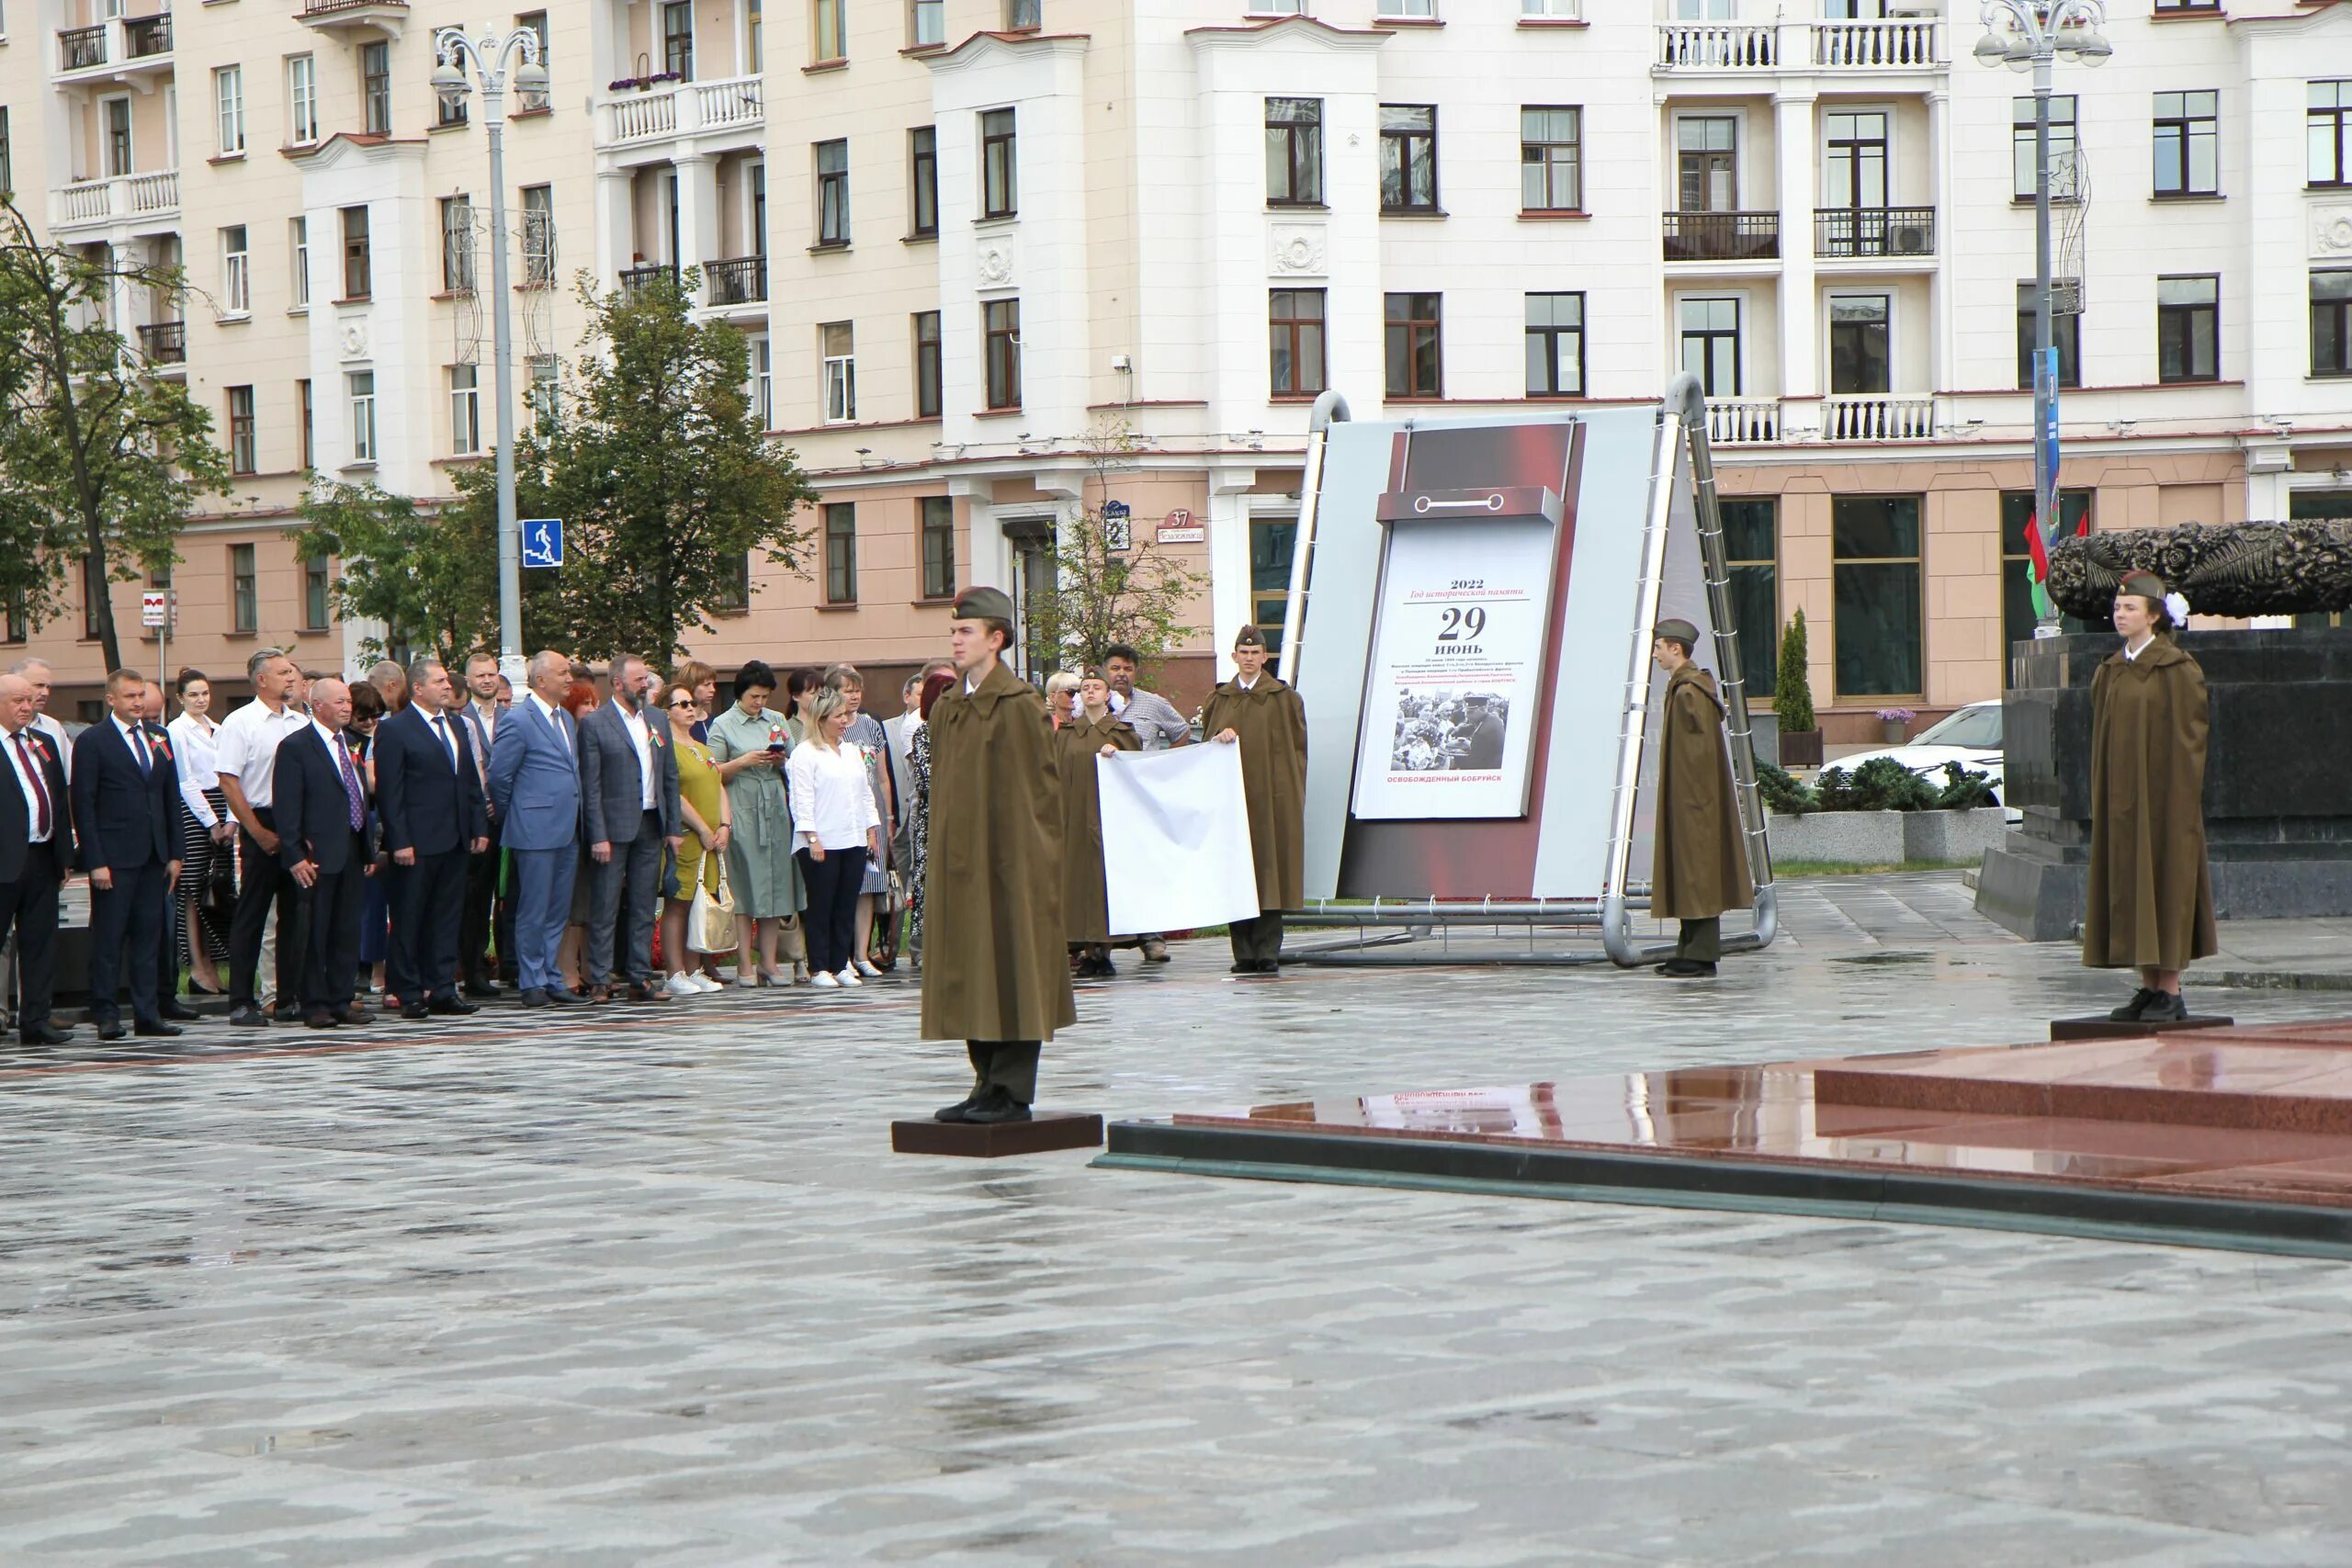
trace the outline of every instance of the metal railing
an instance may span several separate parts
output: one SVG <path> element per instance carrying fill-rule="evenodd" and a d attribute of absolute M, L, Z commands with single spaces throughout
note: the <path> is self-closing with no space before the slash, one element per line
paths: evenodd
<path fill-rule="evenodd" d="M 386 8 L 403 10 L 408 9 L 408 0 L 306 0 L 298 16 L 300 19 L 311 20 L 345 12 Z"/>
<path fill-rule="evenodd" d="M 1710 261 L 1776 259 L 1780 256 L 1780 216 L 1777 211 L 1747 212 L 1668 211 L 1662 215 L 1664 260 L 1670 261 Z"/>
<path fill-rule="evenodd" d="M 1744 446 L 1779 443 L 1781 438 L 1781 410 L 1779 399 L 1709 398 L 1706 401 L 1709 441 L 1715 445 Z"/>
<path fill-rule="evenodd" d="M 767 273 L 765 257 L 757 255 L 709 262 L 704 267 L 709 306 L 717 307 L 765 301 L 767 295 Z"/>
<path fill-rule="evenodd" d="M 1821 437 L 1826 441 L 1860 442 L 1881 441 L 1898 442 L 1928 440 L 1934 434 L 1936 408 L 1934 399 L 1883 396 L 1831 396 L 1821 404 Z"/>
<path fill-rule="evenodd" d="M 1778 30 L 1774 25 L 1712 22 L 1672 22 L 1658 24 L 1658 65 L 1668 69 L 1773 69 L 1779 65 Z"/>
<path fill-rule="evenodd" d="M 141 59 L 169 53 L 174 46 L 172 13 L 164 12 L 157 15 L 129 19 L 123 22 L 126 59 Z"/>
<path fill-rule="evenodd" d="M 1931 256 L 1935 251 L 1935 209 L 1931 208 L 1846 208 L 1815 209 L 1815 254 L 1821 258 L 1869 258 L 1896 256 Z"/>
<path fill-rule="evenodd" d="M 625 268 L 619 274 L 619 286 L 623 295 L 633 298 L 648 289 L 657 279 L 667 278 L 673 287 L 679 282 L 679 268 L 673 264 L 653 264 Z"/>
<path fill-rule="evenodd" d="M 57 35 L 60 47 L 60 70 L 68 72 L 105 65 L 107 62 L 107 26 L 102 23 L 95 26 L 60 30 Z"/>
<path fill-rule="evenodd" d="M 1871 68 L 1935 66 L 1940 64 L 1939 23 L 1935 18 L 1888 18 L 1884 19 L 1816 21 L 1812 26 L 1814 64 L 1820 66 Z"/>
<path fill-rule="evenodd" d="M 183 320 L 142 324 L 137 329 L 143 355 L 150 364 L 180 364 L 186 361 L 186 324 Z"/>

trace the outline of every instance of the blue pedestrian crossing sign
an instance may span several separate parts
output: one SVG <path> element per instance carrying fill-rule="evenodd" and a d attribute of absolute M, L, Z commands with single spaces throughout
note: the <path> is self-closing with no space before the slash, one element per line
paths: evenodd
<path fill-rule="evenodd" d="M 563 525 L 560 518 L 524 519 L 519 524 L 522 535 L 521 565 L 525 568 L 560 568 L 563 563 Z"/>

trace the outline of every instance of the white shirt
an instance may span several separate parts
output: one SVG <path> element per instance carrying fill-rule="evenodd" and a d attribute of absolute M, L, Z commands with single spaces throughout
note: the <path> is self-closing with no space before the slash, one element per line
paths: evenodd
<path fill-rule="evenodd" d="M 421 718 L 425 722 L 453 773 L 457 772 L 458 757 L 454 734 L 454 726 L 459 721 L 448 709 L 435 713 L 426 709 L 420 704 L 413 704 Z"/>
<path fill-rule="evenodd" d="M 40 794 L 48 796 L 47 812 L 52 831 L 46 833 L 40 829 L 43 813 L 40 795 L 37 795 L 34 779 L 27 773 L 24 757 L 18 747 L 16 737 L 17 733 L 0 729 L 0 749 L 6 752 L 14 774 L 24 795 L 29 842 L 46 842 L 51 839 L 62 804 L 54 798 L 55 793 L 45 776 L 40 782 Z M 35 766 L 39 765 L 40 750 L 28 739 L 24 750 L 32 751 Z M 37 722 L 27 729 L 37 728 Z"/>
<path fill-rule="evenodd" d="M 559 709 L 540 697 L 535 691 L 526 694 L 526 700 L 535 705 L 551 727 L 561 736 L 564 732 L 563 724 L 558 717 Z"/>
<path fill-rule="evenodd" d="M 816 843 L 829 852 L 867 847 L 867 831 L 879 826 L 879 818 L 862 754 L 854 748 L 806 743 L 791 751 L 786 770 L 796 850 Z"/>
<path fill-rule="evenodd" d="M 135 761 L 142 763 L 142 773 L 151 773 L 158 758 L 152 737 L 147 735 L 141 725 L 127 724 L 118 716 L 110 716 L 110 721 L 118 729 Z"/>
<path fill-rule="evenodd" d="M 2136 647 L 2127 645 L 2123 651 L 2128 661 L 2136 662 L 2136 659 L 2155 640 L 2152 634 Z"/>
<path fill-rule="evenodd" d="M 37 714 L 31 722 L 31 727 L 49 736 L 70 784 L 72 762 L 71 739 L 59 720 L 46 714 Z"/>
<path fill-rule="evenodd" d="M 454 712 L 472 727 L 473 756 L 478 773 L 487 788 L 487 766 L 492 751 L 498 715 L 496 704 L 493 699 L 486 702 L 463 701 Z"/>
<path fill-rule="evenodd" d="M 182 797 L 193 818 L 208 830 L 217 826 L 221 819 L 204 792 L 218 787 L 215 727 L 184 711 L 165 728 L 173 743 Z"/>
<path fill-rule="evenodd" d="M 1236 684 L 1238 689 L 1246 692 L 1253 689 L 1256 682 L 1256 678 L 1245 680 L 1237 675 L 1236 680 Z"/>
<path fill-rule="evenodd" d="M 247 803 L 257 810 L 272 807 L 274 800 L 274 766 L 277 750 L 285 739 L 314 722 L 288 704 L 274 714 L 266 704 L 256 699 L 232 711 L 212 735 L 216 777 L 236 777 Z"/>
<path fill-rule="evenodd" d="M 638 750 L 640 766 L 642 809 L 650 811 L 657 808 L 657 757 L 652 738 L 642 709 L 633 713 L 624 712 L 623 723 L 629 730 Z"/>

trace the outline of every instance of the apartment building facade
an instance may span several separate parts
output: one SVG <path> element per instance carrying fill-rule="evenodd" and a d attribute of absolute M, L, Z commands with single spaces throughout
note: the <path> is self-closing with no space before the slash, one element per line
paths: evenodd
<path fill-rule="evenodd" d="M 758 407 L 820 487 L 807 576 L 752 568 L 749 604 L 692 646 L 713 663 L 846 658 L 896 671 L 939 648 L 953 592 L 971 581 L 1034 588 L 1069 508 L 1112 499 L 1209 581 L 1170 684 L 1197 694 L 1241 621 L 1280 622 L 1310 403 L 1336 388 L 1360 418 L 1435 417 L 1653 398 L 1682 368 L 1707 384 L 1758 690 L 1769 687 L 1770 632 L 1800 606 L 1813 627 L 1813 689 L 1834 740 L 1874 730 L 1880 706 L 1937 711 L 2001 692 L 2007 638 L 2022 633 L 2031 413 L 2021 350 L 2034 262 L 2027 79 L 1975 64 L 1973 7 L 1860 0 L 576 0 L 492 19 L 398 0 L 220 0 L 160 19 L 104 15 L 126 0 L 56 0 L 0 57 L 14 183 L 61 241 L 186 259 L 187 300 L 119 302 L 157 374 L 186 376 L 242 459 L 236 502 L 189 529 L 177 575 L 179 653 L 232 670 L 254 639 L 340 663 L 359 637 L 323 613 L 333 562 L 300 562 L 280 535 L 304 470 L 433 496 L 489 446 L 488 175 L 482 139 L 425 85 L 435 26 L 530 26 L 547 41 L 552 88 L 507 134 L 519 387 L 577 351 L 576 270 L 608 287 L 673 266 L 699 269 L 701 308 L 748 334 Z M 2112 0 L 2107 67 L 2061 66 L 2056 117 L 2067 506 L 2100 528 L 2352 511 L 2352 14 L 2296 0 Z M 29 634 L 79 683 L 96 682 L 95 649 L 64 624 Z"/>

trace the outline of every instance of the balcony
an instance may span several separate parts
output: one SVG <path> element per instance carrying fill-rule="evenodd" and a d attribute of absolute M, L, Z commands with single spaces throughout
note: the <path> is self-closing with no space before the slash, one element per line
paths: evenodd
<path fill-rule="evenodd" d="M 71 73 L 101 67 L 107 63 L 110 28 L 103 23 L 96 26 L 60 30 L 58 37 L 60 48 L 60 72 Z"/>
<path fill-rule="evenodd" d="M 331 34 L 379 35 L 388 39 L 399 39 L 410 13 L 407 0 L 306 0 L 295 16 L 302 24 Z"/>
<path fill-rule="evenodd" d="M 1936 405 L 1931 397 L 1841 396 L 1825 398 L 1821 406 L 1821 439 L 1833 442 L 1916 442 L 1931 440 L 1935 434 Z"/>
<path fill-rule="evenodd" d="M 1775 25 L 1708 22 L 1670 22 L 1657 25 L 1659 50 L 1657 68 L 1668 71 L 1771 70 L 1779 66 L 1779 29 Z"/>
<path fill-rule="evenodd" d="M 623 295 L 629 299 L 638 298 L 652 286 L 656 279 L 666 278 L 673 288 L 679 285 L 679 268 L 673 264 L 651 264 L 622 269 L 618 276 L 618 285 Z"/>
<path fill-rule="evenodd" d="M 1778 399 L 1707 399 L 1708 436 L 1711 446 L 1748 446 L 1778 444 L 1781 438 L 1781 410 Z"/>
<path fill-rule="evenodd" d="M 707 262 L 703 270 L 707 288 L 707 304 L 715 309 L 764 302 L 767 298 L 767 272 L 764 255 Z"/>
<path fill-rule="evenodd" d="M 1773 72 L 1790 70 L 1883 72 L 1939 69 L 1944 65 L 1941 20 L 1934 17 L 1902 17 L 1880 19 L 1762 22 L 1678 21 L 1657 24 L 1657 49 L 1652 71 L 1664 74 Z"/>
<path fill-rule="evenodd" d="M 1940 47 L 1940 23 L 1937 18 L 1913 17 L 1861 20 L 1816 21 L 1811 24 L 1814 65 L 1824 68 L 1876 70 L 1939 67 L 1945 63 Z"/>
<path fill-rule="evenodd" d="M 128 222 L 142 229 L 164 227 L 177 221 L 180 201 L 178 170 L 173 169 L 76 183 L 51 189 L 51 227 L 56 232 Z"/>
<path fill-rule="evenodd" d="M 72 84 L 131 83 L 149 90 L 144 79 L 172 72 L 173 19 L 169 12 L 132 18 L 114 18 L 86 27 L 58 30 L 58 80 Z"/>
<path fill-rule="evenodd" d="M 1815 209 L 1815 255 L 1820 259 L 1928 258 L 1935 254 L 1935 209 L 1931 208 L 1861 208 Z"/>
<path fill-rule="evenodd" d="M 1779 214 L 1773 211 L 1738 212 L 1669 211 L 1663 214 L 1663 256 L 1668 262 L 1744 262 L 1780 258 Z"/>
<path fill-rule="evenodd" d="M 183 320 L 142 324 L 137 330 L 142 355 L 151 367 L 182 366 L 186 360 L 186 324 Z"/>
<path fill-rule="evenodd" d="M 608 96 L 599 106 L 598 145 L 612 147 L 641 145 L 716 131 L 756 131 L 764 126 L 761 77 L 744 76 L 705 82 L 677 83 L 650 91 L 630 91 Z"/>

